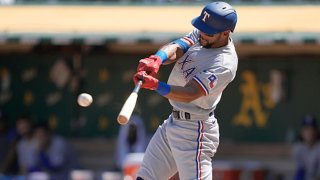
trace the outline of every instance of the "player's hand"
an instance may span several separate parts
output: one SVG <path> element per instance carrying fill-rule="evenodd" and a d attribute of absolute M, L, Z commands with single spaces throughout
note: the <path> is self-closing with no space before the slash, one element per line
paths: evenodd
<path fill-rule="evenodd" d="M 133 78 L 135 85 L 140 80 L 144 81 L 143 82 L 141 86 L 141 88 L 149 89 L 152 90 L 156 90 L 158 88 L 158 84 L 159 80 L 155 78 L 150 75 L 149 75 L 144 71 L 139 71 L 141 72 L 137 72 L 134 76 Z"/>
<path fill-rule="evenodd" d="M 152 55 L 148 58 L 145 58 L 140 60 L 138 65 L 137 72 L 145 71 L 148 74 L 154 77 L 157 73 L 159 70 L 159 68 L 162 63 L 161 59 L 158 56 Z"/>

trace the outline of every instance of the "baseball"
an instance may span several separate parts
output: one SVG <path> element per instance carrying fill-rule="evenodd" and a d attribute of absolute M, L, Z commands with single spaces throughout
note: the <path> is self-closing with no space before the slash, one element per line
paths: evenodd
<path fill-rule="evenodd" d="M 77 100 L 79 105 L 83 107 L 86 107 L 90 105 L 93 101 L 92 97 L 91 95 L 86 93 L 83 93 L 79 95 Z"/>

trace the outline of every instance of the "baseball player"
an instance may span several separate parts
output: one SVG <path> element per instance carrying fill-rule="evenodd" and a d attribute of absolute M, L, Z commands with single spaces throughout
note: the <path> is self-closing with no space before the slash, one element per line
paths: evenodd
<path fill-rule="evenodd" d="M 219 142 L 219 128 L 217 120 L 214 115 L 214 111 L 221 98 L 223 91 L 226 87 L 235 77 L 237 68 L 238 60 L 234 45 L 229 33 L 234 31 L 237 21 L 237 15 L 233 7 L 224 2 L 214 2 L 205 6 L 199 16 L 192 20 L 192 24 L 195 28 L 191 33 L 179 39 L 160 48 L 156 54 L 139 61 L 137 72 L 134 76 L 135 83 L 142 78 L 143 81 L 142 88 L 153 90 L 168 99 L 173 108 L 172 112 L 169 116 L 157 130 L 151 140 L 148 146 L 142 163 L 137 176 L 137 180 L 152 180 L 159 179 L 167 180 L 178 171 L 181 180 L 186 180 L 203 179 L 212 180 L 212 158 L 216 152 Z M 161 64 L 169 64 L 175 62 L 174 66 L 167 83 L 160 81 L 154 77 L 158 71 Z"/>

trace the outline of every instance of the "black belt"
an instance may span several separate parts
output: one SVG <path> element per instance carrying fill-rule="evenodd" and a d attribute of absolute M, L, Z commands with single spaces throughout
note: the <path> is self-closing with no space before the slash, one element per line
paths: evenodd
<path fill-rule="evenodd" d="M 191 114 L 187 112 L 185 112 L 173 110 L 172 112 L 172 116 L 177 119 L 184 119 L 188 120 L 192 119 L 191 116 Z M 211 112 L 209 113 L 209 117 L 210 117 L 215 113 Z M 180 114 L 184 114 L 184 118 L 180 116 Z"/>

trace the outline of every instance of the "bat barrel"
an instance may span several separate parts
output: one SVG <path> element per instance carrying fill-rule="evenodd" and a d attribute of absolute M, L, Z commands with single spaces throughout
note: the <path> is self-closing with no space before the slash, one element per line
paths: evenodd
<path fill-rule="evenodd" d="M 139 90 L 142 83 L 142 81 L 138 81 L 134 89 L 130 95 L 125 102 L 117 118 L 118 123 L 122 125 L 127 124 L 130 119 L 132 113 L 136 104 L 137 99 Z"/>

